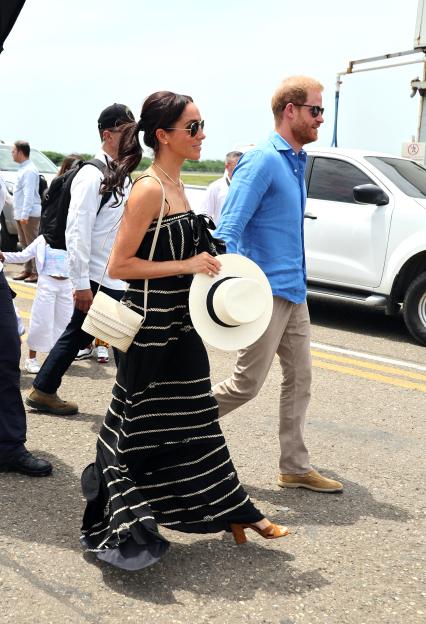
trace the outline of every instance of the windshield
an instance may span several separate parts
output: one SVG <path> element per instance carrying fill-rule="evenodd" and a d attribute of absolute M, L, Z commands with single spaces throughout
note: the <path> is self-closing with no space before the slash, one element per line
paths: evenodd
<path fill-rule="evenodd" d="M 40 173 L 57 173 L 57 169 L 53 162 L 49 160 L 46 156 L 37 150 L 31 148 L 30 158 Z M 0 145 L 0 171 L 18 171 L 18 164 L 13 160 L 10 146 Z"/>
<path fill-rule="evenodd" d="M 426 198 L 426 169 L 419 164 L 412 161 L 388 157 L 378 157 L 366 156 L 365 158 L 390 179 L 396 186 L 410 197 L 419 198 Z"/>

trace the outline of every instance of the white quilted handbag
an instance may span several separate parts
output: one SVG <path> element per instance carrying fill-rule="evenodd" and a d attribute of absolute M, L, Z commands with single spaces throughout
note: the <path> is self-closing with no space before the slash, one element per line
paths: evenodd
<path fill-rule="evenodd" d="M 109 257 L 100 285 L 82 325 L 82 329 L 88 334 L 104 341 L 123 352 L 127 351 L 145 319 L 146 315 L 148 291 L 148 279 L 144 280 L 144 312 L 143 316 L 128 307 L 125 302 L 118 302 L 100 289 L 109 261 Z M 165 192 L 160 179 L 154 176 L 144 175 L 143 177 L 152 177 L 158 181 L 162 189 L 162 203 L 148 259 L 152 261 L 165 207 Z"/>

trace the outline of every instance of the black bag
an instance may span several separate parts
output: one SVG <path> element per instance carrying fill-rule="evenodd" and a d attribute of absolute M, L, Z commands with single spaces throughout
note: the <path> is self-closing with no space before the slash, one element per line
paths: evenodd
<path fill-rule="evenodd" d="M 226 253 L 226 244 L 222 239 L 214 238 L 209 230 L 215 230 L 216 227 L 213 221 L 208 215 L 202 214 L 196 214 L 192 212 L 192 225 L 194 246 L 196 255 L 205 251 L 214 256 Z"/>
<path fill-rule="evenodd" d="M 39 174 L 39 189 L 38 187 L 39 195 L 42 202 L 43 200 L 48 188 L 48 184 L 45 178 L 42 174 Z"/>
<path fill-rule="evenodd" d="M 53 180 L 47 192 L 42 199 L 42 204 L 40 224 L 40 232 L 51 247 L 57 249 L 66 249 L 65 234 L 69 205 L 71 196 L 71 185 L 73 180 L 82 167 L 89 164 L 95 166 L 104 174 L 107 164 L 98 159 L 94 159 L 86 161 L 79 160 L 67 171 Z M 103 194 L 97 216 L 101 209 L 111 197 L 112 192 Z"/>

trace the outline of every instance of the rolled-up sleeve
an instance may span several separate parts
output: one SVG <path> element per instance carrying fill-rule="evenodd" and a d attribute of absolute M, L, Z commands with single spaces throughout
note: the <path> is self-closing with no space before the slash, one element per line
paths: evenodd
<path fill-rule="evenodd" d="M 71 184 L 71 197 L 65 234 L 67 250 L 69 257 L 70 276 L 74 289 L 79 290 L 90 289 L 89 263 L 91 254 L 91 247 L 92 231 L 101 199 L 99 192 L 102 179 L 97 169 L 92 166 L 85 166 L 78 173 Z"/>
<path fill-rule="evenodd" d="M 259 150 L 251 150 L 242 157 L 234 171 L 231 184 L 222 211 L 219 224 L 214 236 L 225 241 L 228 253 L 236 253 L 241 236 L 260 203 L 269 186 L 271 178 L 263 152 Z"/>

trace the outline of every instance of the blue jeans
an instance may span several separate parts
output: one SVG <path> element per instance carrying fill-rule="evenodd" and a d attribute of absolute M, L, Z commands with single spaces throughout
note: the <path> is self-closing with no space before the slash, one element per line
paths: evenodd
<path fill-rule="evenodd" d="M 53 347 L 34 380 L 33 386 L 40 391 L 51 394 L 55 394 L 62 382 L 62 378 L 74 360 L 79 350 L 86 347 L 94 338 L 81 329 L 86 313 L 74 308 L 74 312 L 68 325 Z M 118 301 L 123 297 L 125 291 L 113 290 L 102 286 L 101 290 L 113 298 Z M 94 282 L 90 282 L 91 288 L 94 296 L 98 289 L 98 284 Z M 116 364 L 118 364 L 118 352 L 114 348 L 114 356 Z"/>
<path fill-rule="evenodd" d="M 11 454 L 22 449 L 26 440 L 26 415 L 20 391 L 20 339 L 18 334 L 17 321 L 12 299 L 12 294 L 3 272 L 0 272 L 0 458 L 4 458 Z"/>

